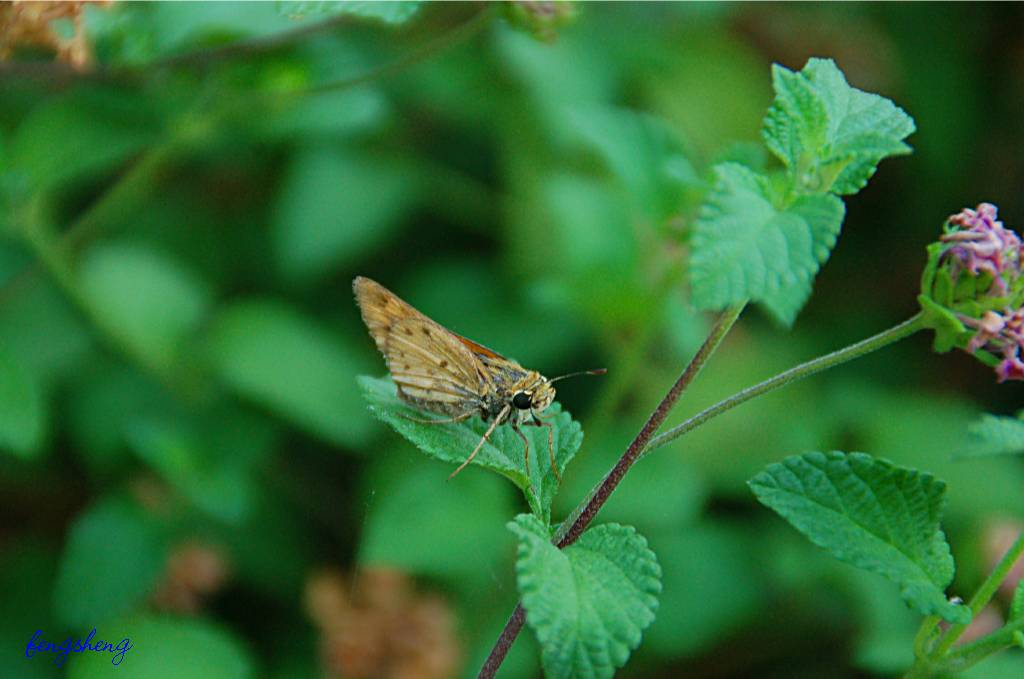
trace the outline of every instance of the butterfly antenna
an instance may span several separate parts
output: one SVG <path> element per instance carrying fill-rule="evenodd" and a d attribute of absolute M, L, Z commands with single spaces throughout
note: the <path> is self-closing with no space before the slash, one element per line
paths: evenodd
<path fill-rule="evenodd" d="M 604 367 L 599 369 L 588 370 L 575 372 L 564 375 L 548 380 L 548 384 L 553 382 L 571 377 L 582 375 L 602 375 L 608 372 Z"/>

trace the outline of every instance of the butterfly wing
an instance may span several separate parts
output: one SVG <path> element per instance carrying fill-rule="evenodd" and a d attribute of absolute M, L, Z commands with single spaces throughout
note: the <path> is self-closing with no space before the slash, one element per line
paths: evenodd
<path fill-rule="evenodd" d="M 491 384 L 499 388 L 520 381 L 528 372 L 519 364 L 478 343 L 456 334 L 452 333 L 487 369 L 486 374 Z"/>
<path fill-rule="evenodd" d="M 420 407 L 431 411 L 455 415 L 479 409 L 482 399 L 486 370 L 479 359 L 457 336 L 424 315 L 379 284 L 359 276 L 354 282 L 355 295 L 364 320 L 378 348 L 384 356 L 400 396 Z"/>

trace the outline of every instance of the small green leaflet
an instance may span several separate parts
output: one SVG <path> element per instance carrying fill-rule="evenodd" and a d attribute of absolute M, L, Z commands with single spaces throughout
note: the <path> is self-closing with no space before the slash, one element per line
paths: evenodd
<path fill-rule="evenodd" d="M 773 66 L 773 84 L 777 95 L 764 120 L 763 137 L 768 147 L 788 168 L 794 185 L 801 192 L 830 192 L 842 195 L 853 194 L 863 188 L 881 160 L 889 156 L 911 153 L 911 148 L 902 141 L 915 130 L 913 119 L 888 99 L 850 87 L 843 74 L 831 59 L 809 59 L 802 72 L 794 72 L 778 65 Z"/>
<path fill-rule="evenodd" d="M 939 522 L 944 503 L 945 484 L 930 475 L 899 467 L 862 453 L 812 452 L 790 457 L 767 468 L 748 482 L 759 501 L 777 512 L 814 543 L 824 548 L 837 558 L 860 568 L 883 575 L 898 585 L 906 603 L 921 614 L 938 615 L 951 622 L 967 624 L 971 618 L 970 609 L 947 601 L 944 591 L 954 577 L 954 562 Z"/>
<path fill-rule="evenodd" d="M 842 200 L 830 194 L 800 196 L 783 209 L 774 206 L 767 178 L 737 163 L 723 163 L 715 166 L 716 181 L 694 226 L 690 267 L 692 293 L 696 307 L 704 309 L 720 309 L 747 299 L 764 302 L 783 320 L 791 320 L 809 292 L 811 280 L 827 259 L 840 231 L 845 210 Z"/>
<path fill-rule="evenodd" d="M 997 416 L 985 413 L 979 421 L 972 423 L 969 427 L 969 437 L 967 446 L 962 455 L 966 457 L 1013 454 L 1018 454 L 1024 452 L 1024 421 L 1014 417 Z"/>
<path fill-rule="evenodd" d="M 548 679 L 591 678 L 609 678 L 626 663 L 632 650 L 640 644 L 643 631 L 653 622 L 661 589 L 661 569 L 646 540 L 631 527 L 608 523 L 589 529 L 577 542 L 560 551 L 553 543 L 543 524 L 534 516 L 520 515 L 507 525 L 519 538 L 517 580 L 528 622 L 542 645 L 542 663 Z"/>
<path fill-rule="evenodd" d="M 475 447 L 489 426 L 478 415 L 462 423 L 428 423 L 413 421 L 441 417 L 418 410 L 399 400 L 392 380 L 359 376 L 359 382 L 374 414 L 425 453 L 440 460 L 457 465 L 462 463 Z M 503 424 L 495 429 L 472 463 L 492 470 L 506 477 L 522 490 L 533 512 L 547 521 L 550 515 L 550 507 L 558 486 L 558 481 L 551 470 L 548 443 L 547 427 L 524 426 L 520 429 L 530 442 L 530 479 L 525 475 L 524 444 L 509 425 Z M 582 444 L 583 430 L 558 403 L 553 403 L 544 415 L 553 426 L 553 447 L 558 470 L 561 475 Z"/>

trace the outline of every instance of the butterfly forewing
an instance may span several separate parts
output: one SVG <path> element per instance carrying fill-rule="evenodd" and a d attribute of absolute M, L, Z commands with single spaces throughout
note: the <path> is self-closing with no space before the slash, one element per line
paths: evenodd
<path fill-rule="evenodd" d="M 457 415 L 478 410 L 482 399 L 485 373 L 479 359 L 457 336 L 430 319 L 374 281 L 360 277 L 354 281 L 354 291 L 364 319 L 377 346 L 384 355 L 400 395 L 426 410 L 453 415 Z"/>

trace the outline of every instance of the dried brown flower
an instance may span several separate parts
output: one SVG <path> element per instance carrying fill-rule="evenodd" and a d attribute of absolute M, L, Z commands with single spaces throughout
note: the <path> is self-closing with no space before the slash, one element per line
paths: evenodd
<path fill-rule="evenodd" d="M 306 609 L 321 632 L 321 648 L 323 663 L 329 675 L 351 679 L 446 679 L 456 675 L 461 661 L 461 651 L 455 633 L 455 618 L 447 603 L 438 596 L 416 592 L 410 579 L 405 574 L 393 569 L 376 568 L 365 570 L 349 581 L 336 571 L 328 571 L 311 576 L 306 586 Z"/>
<path fill-rule="evenodd" d="M 228 559 L 220 547 L 195 541 L 188 541 L 179 544 L 172 550 L 167 562 L 167 569 L 163 580 L 154 592 L 152 599 L 154 605 L 161 609 L 181 613 L 195 613 L 199 611 L 205 598 L 220 590 L 231 574 Z"/>
<path fill-rule="evenodd" d="M 83 11 L 86 4 L 108 5 L 111 0 L 83 0 L 40 2 L 30 2 L 23 0 L 13 0 L 0 4 L 0 60 L 9 59 L 17 47 L 29 46 L 52 50 L 58 60 L 66 62 L 76 69 L 83 70 L 92 64 L 93 56 L 84 28 Z M 69 19 L 73 26 L 73 34 L 68 38 L 62 38 L 50 23 L 60 19 Z"/>

